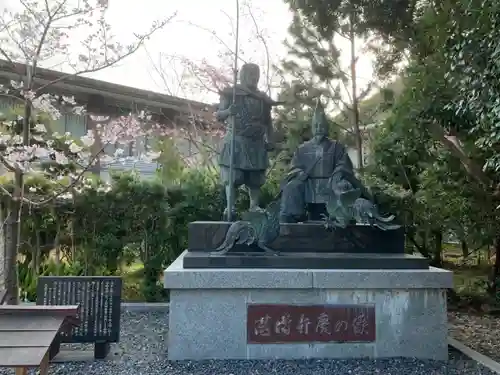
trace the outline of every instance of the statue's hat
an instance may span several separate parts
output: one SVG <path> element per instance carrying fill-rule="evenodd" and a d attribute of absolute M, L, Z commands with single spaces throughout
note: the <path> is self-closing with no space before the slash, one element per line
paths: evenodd
<path fill-rule="evenodd" d="M 325 114 L 324 108 L 321 102 L 320 98 L 317 98 L 315 107 L 312 119 L 312 124 L 326 124 L 329 122 L 328 121 Z"/>

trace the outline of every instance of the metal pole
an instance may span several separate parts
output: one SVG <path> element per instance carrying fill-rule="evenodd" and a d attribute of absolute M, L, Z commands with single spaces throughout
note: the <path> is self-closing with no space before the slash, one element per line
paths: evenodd
<path fill-rule="evenodd" d="M 232 208 L 234 204 L 235 199 L 234 194 L 234 182 L 235 178 L 234 163 L 235 135 L 235 121 L 236 123 L 235 115 L 230 115 L 230 129 L 231 133 L 230 148 L 230 155 L 229 178 L 230 187 L 228 192 L 227 199 L 227 221 L 231 221 L 232 215 Z M 236 104 L 236 90 L 238 70 L 238 57 L 239 35 L 239 0 L 235 0 L 236 2 L 236 19 L 235 42 L 235 57 L 234 61 L 233 82 L 233 93 L 232 104 Z"/>

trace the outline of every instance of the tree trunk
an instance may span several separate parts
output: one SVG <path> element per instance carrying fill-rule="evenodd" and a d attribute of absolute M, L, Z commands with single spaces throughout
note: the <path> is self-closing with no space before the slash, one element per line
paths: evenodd
<path fill-rule="evenodd" d="M 490 286 L 489 291 L 492 296 L 496 296 L 498 290 L 500 285 L 500 234 L 495 240 L 495 257 L 496 257 L 492 272 Z"/>
<path fill-rule="evenodd" d="M 39 274 L 42 261 L 41 247 L 40 232 L 39 230 L 36 230 L 36 234 L 35 232 L 36 237 L 35 250 L 33 266 L 34 275 L 35 277 Z"/>
<path fill-rule="evenodd" d="M 5 287 L 7 294 L 6 304 L 17 305 L 19 295 L 18 272 L 17 257 L 20 233 L 20 214 L 21 204 L 20 200 L 14 198 L 11 203 L 5 228 L 5 247 L 6 251 L 5 258 Z M 18 179 L 18 174 L 16 174 L 16 185 L 15 190 L 19 192 Z M 22 175 L 21 177 L 21 187 L 22 185 Z"/>
<path fill-rule="evenodd" d="M 5 232 L 6 228 L 5 221 L 5 205 L 2 203 L 0 203 L 0 290 L 5 290 L 5 280 L 6 274 L 5 276 L 6 264 L 6 249 Z"/>
<path fill-rule="evenodd" d="M 357 91 L 357 77 L 356 62 L 357 64 L 356 47 L 355 39 L 356 37 L 354 27 L 355 17 L 354 12 L 351 12 L 350 17 L 350 24 L 349 35 L 351 58 L 350 68 L 351 72 L 352 109 L 352 119 L 356 145 L 359 170 L 362 170 L 364 166 L 363 155 L 363 147 L 362 136 L 360 128 L 360 122 L 359 107 Z"/>
<path fill-rule="evenodd" d="M 465 240 L 461 240 L 461 246 L 462 254 L 463 258 L 467 258 L 469 253 L 469 249 L 466 241 Z"/>
<path fill-rule="evenodd" d="M 415 237 L 415 234 L 408 234 L 408 238 L 410 241 L 414 246 L 420 253 L 423 257 L 430 258 L 430 253 L 427 248 L 426 245 L 425 241 L 422 242 L 422 245 L 420 245 Z"/>
<path fill-rule="evenodd" d="M 433 266 L 438 267 L 442 267 L 443 264 L 442 253 L 443 236 L 442 231 L 433 231 L 433 238 L 434 246 L 433 251 L 432 258 L 431 262 Z"/>
<path fill-rule="evenodd" d="M 57 276 L 61 276 L 61 254 L 60 241 L 61 229 L 61 225 L 59 217 L 57 217 L 57 227 L 55 241 L 54 245 L 55 249 L 55 254 L 56 260 L 55 258 L 56 268 L 56 274 Z"/>
<path fill-rule="evenodd" d="M 5 280 L 7 296 L 6 303 L 12 305 L 17 305 L 19 301 L 19 290 L 18 269 L 17 260 L 21 234 L 21 219 L 22 203 L 24 187 L 24 177 L 23 173 L 20 169 L 16 169 L 14 176 L 14 191 L 11 199 L 6 226 L 6 234 L 5 238 L 6 246 L 6 280 Z M 26 147 L 30 145 L 30 121 L 32 112 L 31 101 L 26 98 L 24 107 L 23 128 L 23 143 Z M 32 73 L 28 65 L 27 78 L 28 88 L 31 88 L 31 83 Z"/>

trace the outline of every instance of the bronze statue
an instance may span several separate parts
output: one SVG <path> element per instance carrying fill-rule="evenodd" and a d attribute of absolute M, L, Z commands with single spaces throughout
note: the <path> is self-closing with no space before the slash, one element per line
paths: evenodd
<path fill-rule="evenodd" d="M 356 186 L 361 184 L 354 175 L 352 162 L 344 145 L 328 138 L 329 126 L 323 107 L 318 99 L 312 120 L 312 139 L 299 146 L 292 159 L 289 172 L 282 185 L 280 220 L 285 223 L 292 223 L 307 220 L 306 214 L 309 209 L 309 220 L 319 220 L 326 212 L 327 195 L 325 195 L 325 190 L 329 189 L 329 181 L 335 169 L 343 169 Z M 368 195 L 367 189 L 362 188 L 362 194 Z"/>
<path fill-rule="evenodd" d="M 344 228 L 349 224 L 364 224 L 375 225 L 382 229 L 396 229 L 400 227 L 388 224 L 395 218 L 392 216 L 385 218 L 380 215 L 370 193 L 355 175 L 353 165 L 346 148 L 342 143 L 328 138 L 329 125 L 319 98 L 312 119 L 312 130 L 313 138 L 299 146 L 293 157 L 290 170 L 282 185 L 281 198 L 280 221 L 284 223 L 294 223 L 307 220 L 325 220 L 327 227 L 336 226 Z"/>
<path fill-rule="evenodd" d="M 359 227 L 375 227 L 379 230 L 388 231 L 399 229 L 400 225 L 392 224 L 394 216 L 385 217 L 381 215 L 369 192 L 355 175 L 353 166 L 346 148 L 342 143 L 328 138 L 329 125 L 322 106 L 318 99 L 312 120 L 313 138 L 299 146 L 293 157 L 290 170 L 283 182 L 279 196 L 264 209 L 255 209 L 244 212 L 241 220 L 233 222 L 226 233 L 224 240 L 211 254 L 222 256 L 230 252 L 251 253 L 262 251 L 268 255 L 283 255 L 280 251 L 273 249 L 274 243 L 280 236 L 281 223 L 296 223 L 308 220 L 322 222 L 325 228 L 339 230 L 337 245 L 339 238 L 348 242 L 358 249 L 365 249 L 374 237 L 363 238 L 358 236 Z M 240 157 L 238 167 L 244 179 L 246 170 L 242 166 L 242 161 Z M 309 219 L 305 216 L 309 212 Z"/>
<path fill-rule="evenodd" d="M 233 222 L 230 226 L 223 242 L 212 254 L 223 255 L 233 250 L 236 245 L 245 245 L 250 246 L 254 245 L 261 250 L 268 254 L 276 255 L 280 254 L 268 246 L 279 236 L 280 232 L 279 214 L 280 200 L 275 200 L 268 205 L 265 210 L 259 211 L 247 211 L 242 214 L 242 220 Z"/>
<path fill-rule="evenodd" d="M 216 117 L 219 121 L 224 122 L 233 116 L 235 133 L 233 155 L 231 155 L 231 131 L 228 131 L 224 139 L 219 159 L 221 178 L 228 200 L 230 195 L 234 197 L 237 188 L 243 184 L 247 187 L 250 199 L 250 211 L 260 211 L 259 205 L 260 189 L 266 180 L 266 170 L 269 164 L 267 152 L 271 149 L 272 128 L 271 113 L 272 106 L 276 104 L 270 97 L 257 89 L 260 73 L 259 67 L 255 64 L 248 63 L 243 65 L 240 72 L 240 82 L 235 88 L 229 87 L 220 92 L 220 102 Z M 232 182 L 230 177 L 231 157 L 233 162 L 234 179 Z M 234 220 L 234 200 L 226 210 L 231 210 L 231 215 Z M 233 94 L 236 98 L 233 104 Z"/>
<path fill-rule="evenodd" d="M 349 225 L 354 225 L 356 224 L 373 226 L 385 231 L 399 229 L 401 225 L 393 224 L 392 223 L 396 216 L 392 215 L 385 217 L 380 214 L 377 206 L 372 200 L 362 196 L 363 192 L 363 188 L 359 180 L 353 181 L 342 167 L 335 169 L 324 192 L 326 203 L 326 209 L 327 213 L 321 215 L 325 222 L 325 227 L 329 229 L 340 228 L 345 229 Z"/>

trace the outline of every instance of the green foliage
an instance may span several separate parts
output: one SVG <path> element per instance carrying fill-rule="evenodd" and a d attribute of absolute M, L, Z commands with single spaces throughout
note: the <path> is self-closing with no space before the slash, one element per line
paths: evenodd
<path fill-rule="evenodd" d="M 412 0 L 401 0 L 396 2 L 391 0 L 337 0 L 333 1 L 311 0 L 286 0 L 294 14 L 300 13 L 326 38 L 331 38 L 340 31 L 345 31 L 347 22 L 350 18 L 355 20 L 355 34 L 359 37 L 370 36 L 373 42 L 367 47 L 376 53 L 376 64 L 377 70 L 381 75 L 385 76 L 392 72 L 396 64 L 402 60 L 406 49 L 415 36 L 415 25 L 427 1 L 416 2 Z"/>
<path fill-rule="evenodd" d="M 366 76 L 359 72 L 358 58 L 368 58 L 359 51 L 370 51 L 387 60 L 387 53 L 374 51 L 375 45 L 379 44 L 370 28 L 374 27 L 372 20 L 367 19 L 376 9 L 367 4 L 350 1 L 338 1 L 333 3 L 323 4 L 313 1 L 290 1 L 289 2 L 293 15 L 293 20 L 289 28 L 290 37 L 286 43 L 290 56 L 282 62 L 281 70 L 294 79 L 284 88 L 283 93 L 287 98 L 288 108 L 283 109 L 290 128 L 289 137 L 292 141 L 288 147 L 293 148 L 304 135 L 301 118 L 302 112 L 297 110 L 314 103 L 314 99 L 320 96 L 326 99 L 327 109 L 332 115 L 332 137 L 355 149 L 359 168 L 363 169 L 365 151 L 368 135 L 364 128 L 384 119 L 388 108 L 394 99 L 392 87 L 399 89 L 396 81 L 369 100 L 364 101 L 380 83 L 379 77 L 373 77 L 366 81 Z"/>
<path fill-rule="evenodd" d="M 38 268 L 38 273 L 34 273 L 31 267 L 24 262 L 20 262 L 19 267 L 19 278 L 21 281 L 21 296 L 23 300 L 30 301 L 36 301 L 36 295 L 37 281 L 39 276 L 69 275 L 74 276 L 78 276 L 85 275 L 84 268 L 80 262 L 68 263 L 64 263 L 57 264 L 54 260 L 49 258 Z M 111 275 L 103 268 L 98 274 L 103 275 Z"/>
<path fill-rule="evenodd" d="M 283 85 L 278 99 L 286 103 L 278 111 L 276 123 L 279 132 L 283 133 L 283 162 L 287 164 L 297 147 L 311 137 L 311 125 L 312 111 L 316 104 L 316 100 L 320 97 L 327 106 L 327 112 L 336 112 L 343 108 L 342 99 L 342 93 L 350 89 L 350 76 L 341 64 L 341 51 L 334 42 L 332 38 L 324 38 L 321 33 L 305 18 L 299 13 L 295 13 L 289 29 L 290 40 L 286 42 L 289 55 L 281 64 L 280 68 L 283 75 L 292 76 L 291 80 Z M 344 138 L 345 131 L 349 126 L 340 126 L 330 118 L 330 135 L 336 139 Z"/>
<path fill-rule="evenodd" d="M 311 129 L 312 107 L 308 107 L 301 98 L 297 96 L 296 87 L 288 85 L 283 88 L 278 99 L 287 103 L 277 111 L 277 116 L 275 121 L 276 133 L 283 135 L 279 140 L 281 143 L 281 162 L 286 165 L 290 162 L 294 152 L 301 143 L 311 138 Z M 313 105 L 312 101 L 308 104 Z"/>
<path fill-rule="evenodd" d="M 159 151 L 161 154 L 157 161 L 159 165 L 157 172 L 157 176 L 163 184 L 175 184 L 180 182 L 185 166 L 174 143 L 173 139 L 164 138 L 162 139 L 158 139 L 153 147 L 154 151 Z"/>
<path fill-rule="evenodd" d="M 23 243 L 20 250 L 19 266 L 22 297 L 32 300 L 36 295 L 37 278 L 41 275 L 123 275 L 128 294 L 136 296 L 139 292 L 146 301 L 162 300 L 166 297 L 160 276 L 165 268 L 187 248 L 187 229 L 190 222 L 198 220 L 220 220 L 225 205 L 224 194 L 215 177 L 205 170 L 187 170 L 182 173 L 181 183 L 165 186 L 157 180 L 141 180 L 133 173 L 114 174 L 109 186 L 97 180 L 89 180 L 83 190 L 73 200 L 59 200 L 52 205 L 41 208 L 25 207 L 22 231 Z M 266 205 L 275 198 L 278 192 L 279 174 L 271 173 L 262 193 L 262 204 Z M 38 194 L 49 194 L 52 186 L 51 182 L 40 177 L 26 181 L 26 192 L 36 187 Z M 140 269 L 140 277 L 133 277 L 136 283 L 140 279 L 141 285 L 128 285 L 128 276 L 122 270 L 137 261 L 145 266 Z M 247 193 L 238 195 L 237 206 L 239 212 L 244 211 L 249 205 Z"/>
<path fill-rule="evenodd" d="M 446 106 L 458 116 L 469 118 L 469 122 L 457 130 L 463 133 L 470 133 L 474 139 L 474 143 L 481 151 L 485 160 L 485 169 L 496 172 L 500 171 L 500 156 L 498 152 L 500 145 L 499 117 L 500 113 L 500 87 L 498 83 L 500 75 L 500 67 L 498 60 L 500 53 L 498 42 L 500 35 L 500 4 L 493 0 L 472 1 L 456 0 L 446 2 L 443 6 L 443 11 L 450 11 L 450 16 L 446 25 L 446 51 L 443 55 L 444 65 L 450 71 L 444 76 L 455 94 L 453 100 Z"/>
<path fill-rule="evenodd" d="M 29 295 L 33 281 L 40 274 L 81 274 L 90 275 L 117 274 L 122 264 L 130 264 L 136 257 L 144 263 L 145 273 L 143 292 L 147 300 L 157 299 L 163 290 L 158 285 L 159 276 L 163 268 L 172 257 L 166 237 L 170 211 L 165 188 L 157 181 L 143 181 L 131 174 L 114 175 L 111 187 L 98 182 L 90 184 L 71 201 L 59 201 L 54 205 L 34 210 L 28 208 L 23 221 L 22 236 L 25 240 L 20 252 L 22 256 L 21 269 L 29 269 L 32 278 L 21 278 L 22 289 Z M 50 261 L 57 251 L 58 266 L 54 267 Z M 39 187 L 41 181 L 27 181 Z M 26 275 L 28 270 L 21 274 Z"/>
<path fill-rule="evenodd" d="M 364 169 L 362 177 L 383 209 L 397 214 L 399 220 L 405 225 L 409 247 L 431 257 L 434 262 L 442 263 L 443 239 L 450 233 L 462 243 L 464 253 L 487 248 L 500 238 L 498 211 L 500 204 L 500 133 L 499 129 L 500 107 L 500 73 L 498 41 L 500 37 L 500 4 L 493 0 L 397 1 L 338 0 L 331 2 L 316 0 L 286 0 L 295 16 L 290 30 L 295 40 L 290 52 L 297 58 L 308 61 L 309 65 L 300 65 L 297 61 L 284 65 L 300 83 L 289 91 L 301 93 L 303 102 L 309 100 L 311 89 L 317 82 L 323 95 L 329 95 L 326 89 L 331 82 L 346 82 L 333 68 L 339 53 L 332 47 L 334 36 L 351 31 L 360 39 L 367 41 L 366 48 L 375 54 L 379 79 L 394 78 L 391 74 L 397 71 L 395 63 L 405 60 L 401 74 L 393 81 L 399 84 L 395 90 L 390 88 L 359 104 L 360 124 L 379 123 L 371 141 L 371 164 Z M 489 281 L 483 268 L 481 290 L 498 291 L 498 267 L 494 267 L 496 274 Z M 351 119 L 348 111 L 333 119 L 340 125 L 348 127 Z M 379 113 L 374 116 L 374 121 L 367 121 L 374 107 Z M 324 42 L 318 48 L 314 40 Z"/>
<path fill-rule="evenodd" d="M 494 109 L 498 96 L 495 90 L 497 83 L 493 40 L 497 40 L 494 14 L 497 10 L 494 2 L 448 0 L 431 7 L 422 8 L 420 16 L 413 24 L 414 35 L 409 50 L 411 59 L 402 77 L 403 90 L 393 103 L 390 114 L 376 132 L 373 142 L 373 164 L 367 172 L 381 190 L 391 191 L 390 186 L 406 192 L 404 202 L 395 194 L 389 194 L 389 201 L 403 219 L 408 229 L 408 236 L 419 249 L 429 256 L 437 238 L 450 231 L 473 248 L 492 244 L 499 232 L 495 200 L 488 189 L 478 185 L 473 172 L 464 166 L 464 160 L 495 170 L 497 153 L 495 145 L 497 114 Z M 462 154 L 458 157 L 455 149 L 446 144 L 446 140 L 457 141 Z M 488 172 L 490 180 L 498 180 L 494 173 Z"/>
<path fill-rule="evenodd" d="M 349 97 L 353 100 L 351 93 L 351 82 L 358 77 L 353 77 L 349 67 L 344 65 L 338 41 L 332 36 L 326 36 L 300 12 L 295 12 L 294 17 L 289 29 L 290 40 L 286 41 L 289 57 L 283 61 L 281 68 L 284 73 L 293 77 L 292 81 L 285 87 L 281 95 L 289 103 L 299 103 L 303 106 L 314 107 L 316 99 L 322 96 L 333 111 L 346 110 L 351 112 L 350 103 L 345 103 L 343 97 Z M 352 24 L 348 21 L 346 31 L 338 29 L 337 34 L 350 41 L 349 30 Z M 368 88 L 356 98 L 360 100 L 371 90 Z M 336 135 L 340 135 L 342 129 L 337 126 Z"/>

